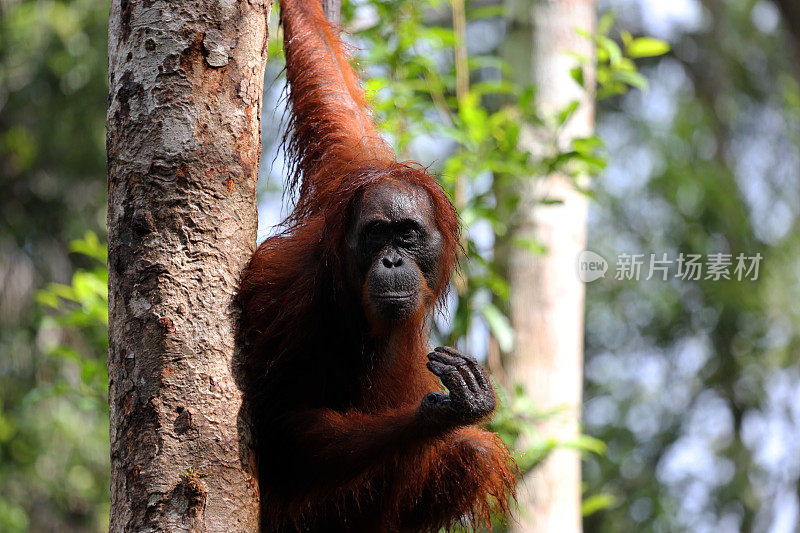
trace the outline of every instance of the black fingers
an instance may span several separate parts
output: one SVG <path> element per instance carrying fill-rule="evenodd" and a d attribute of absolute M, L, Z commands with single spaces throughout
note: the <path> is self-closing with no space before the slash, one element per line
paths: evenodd
<path fill-rule="evenodd" d="M 473 356 L 469 354 L 465 354 L 461 352 L 454 348 L 445 346 L 441 346 L 434 349 L 435 353 L 436 352 L 444 353 L 456 357 L 464 359 L 472 363 L 478 364 L 477 359 Z"/>
<path fill-rule="evenodd" d="M 451 355 L 451 357 L 462 358 L 472 371 L 475 380 L 482 389 L 491 389 L 491 384 L 485 371 L 474 356 L 468 354 L 464 354 L 454 348 L 448 347 L 436 347 L 435 352 Z"/>
<path fill-rule="evenodd" d="M 449 347 L 438 347 L 427 356 L 431 361 L 435 361 L 457 367 L 472 391 L 476 392 L 483 391 L 492 390 L 491 384 L 484 370 L 474 357 L 463 354 L 457 350 Z"/>
<path fill-rule="evenodd" d="M 463 354 L 454 348 L 446 347 L 439 347 L 429 354 L 427 366 L 430 371 L 439 377 L 449 391 L 449 407 L 456 422 L 463 423 L 471 423 L 491 413 L 495 406 L 494 392 L 490 382 L 484 370 L 474 357 Z"/>
<path fill-rule="evenodd" d="M 449 364 L 441 362 L 432 358 L 426 365 L 431 372 L 438 376 L 454 398 L 460 398 L 466 395 L 469 391 L 463 375 L 459 372 L 458 368 Z"/>

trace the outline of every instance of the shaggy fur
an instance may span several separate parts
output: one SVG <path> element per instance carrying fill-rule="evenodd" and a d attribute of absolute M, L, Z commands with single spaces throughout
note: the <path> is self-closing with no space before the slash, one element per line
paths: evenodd
<path fill-rule="evenodd" d="M 441 302 L 457 259 L 459 227 L 455 210 L 434 179 L 416 164 L 400 163 L 375 130 L 358 81 L 336 30 L 325 20 L 319 0 L 281 0 L 292 110 L 291 135 L 287 142 L 292 159 L 292 181 L 296 191 L 296 205 L 280 234 L 265 241 L 254 255 L 244 277 L 240 293 L 246 342 L 244 394 L 250 408 L 257 448 L 264 531 L 430 531 L 460 523 L 470 528 L 486 522 L 494 506 L 506 510 L 515 480 L 515 468 L 504 445 L 496 435 L 473 426 L 437 428 L 420 416 L 420 404 L 426 393 L 443 390 L 437 378 L 426 369 L 428 322 L 437 302 Z M 427 305 L 400 325 L 378 330 L 367 319 L 359 295 L 346 285 L 345 236 L 354 203 L 367 188 L 390 178 L 426 190 L 436 213 L 435 223 L 444 239 L 437 284 L 427 287 Z"/>

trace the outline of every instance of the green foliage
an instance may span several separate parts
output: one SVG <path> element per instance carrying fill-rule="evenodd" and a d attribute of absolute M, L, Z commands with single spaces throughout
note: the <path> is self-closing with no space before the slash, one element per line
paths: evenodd
<path fill-rule="evenodd" d="M 98 531 L 107 529 L 109 484 L 107 376 L 106 366 L 108 310 L 106 250 L 94 233 L 88 232 L 84 238 L 73 242 L 70 248 L 95 264 L 92 268 L 76 270 L 69 284 L 51 283 L 36 296 L 40 305 L 53 311 L 40 318 L 37 341 L 44 356 L 36 384 L 10 405 L 0 405 L 0 530 L 8 532 L 51 529 L 69 516 L 83 529 Z M 40 501 L 47 511 L 31 516 L 29 505 Z"/>
<path fill-rule="evenodd" d="M 13 0 L 0 5 L 0 158 L 3 162 L 4 179 L 0 186 L 0 208 L 4 213 L 0 225 L 16 238 L 29 241 L 69 229 L 73 235 L 84 232 L 88 221 L 91 227 L 101 228 L 105 143 L 106 55 L 106 29 L 108 2 L 91 0 Z"/>
<path fill-rule="evenodd" d="M 589 516 L 597 512 L 612 506 L 616 503 L 616 498 L 609 494 L 599 494 L 588 497 L 583 501 L 581 510 L 583 516 Z"/>
<path fill-rule="evenodd" d="M 596 61 L 595 65 L 597 88 L 596 98 L 600 100 L 626 93 L 631 87 L 642 90 L 647 89 L 647 80 L 637 69 L 634 59 L 662 56 L 670 51 L 670 45 L 665 41 L 649 37 L 634 38 L 627 30 L 620 32 L 622 46 L 608 36 L 614 27 L 615 17 L 611 11 L 601 17 L 595 35 L 584 31 L 578 31 L 582 36 L 594 42 L 596 49 Z M 576 55 L 581 64 L 573 68 L 571 72 L 577 83 L 584 87 L 584 66 L 589 62 L 587 58 Z"/>
<path fill-rule="evenodd" d="M 85 255 L 97 264 L 91 269 L 79 269 L 74 273 L 70 284 L 51 283 L 37 295 L 38 303 L 57 312 L 55 316 L 44 318 L 44 327 L 53 327 L 52 321 L 63 330 L 77 331 L 86 345 L 84 351 L 65 343 L 55 343 L 47 350 L 50 356 L 75 365 L 80 374 L 80 380 L 72 383 L 53 382 L 49 388 L 40 388 L 35 399 L 54 393 L 58 394 L 68 390 L 89 408 L 94 407 L 107 412 L 107 394 L 108 380 L 105 360 L 108 348 L 108 274 L 106 266 L 107 249 L 92 232 L 87 232 L 83 239 L 72 241 L 70 251 Z"/>
<path fill-rule="evenodd" d="M 670 48 L 669 44 L 662 40 L 647 37 L 633 38 L 629 32 L 622 32 L 622 38 L 625 45 L 626 54 L 633 59 L 648 57 L 655 57 L 663 55 L 669 52 Z"/>
<path fill-rule="evenodd" d="M 796 58 L 789 53 L 798 43 L 779 27 L 768 33 L 753 25 L 757 6 L 764 7 L 770 2 L 701 2 L 709 17 L 700 28 L 672 35 L 675 53 L 653 61 L 647 74 L 660 98 L 611 99 L 603 103 L 600 120 L 619 138 L 612 152 L 613 178 L 596 186 L 598 229 L 589 235 L 594 249 L 609 259 L 621 251 L 711 253 L 726 249 L 763 254 L 765 269 L 757 282 L 691 282 L 623 283 L 605 279 L 587 286 L 586 430 L 608 444 L 606 455 L 587 457 L 583 472 L 588 491 L 614 494 L 615 504 L 586 518 L 586 529 L 594 532 L 641 531 L 645 532 L 738 530 L 747 531 L 775 528 L 790 507 L 778 504 L 775 494 L 796 494 L 797 474 L 785 467 L 797 457 L 797 446 L 782 435 L 797 435 L 796 391 L 777 401 L 780 384 L 792 383 L 797 391 L 798 283 L 797 161 L 800 149 Z M 783 219 L 785 233 L 769 233 Z M 787 220 L 779 216 L 790 202 L 793 206 Z"/>
<path fill-rule="evenodd" d="M 488 226 L 495 239 L 504 237 L 515 219 L 518 200 L 515 183 L 559 172 L 575 178 L 576 188 L 581 176 L 596 175 L 606 167 L 602 141 L 594 136 L 574 140 L 565 150 L 559 142 L 563 128 L 571 121 L 581 103 L 573 101 L 550 117 L 538 111 L 535 87 L 521 86 L 509 80 L 510 67 L 495 54 L 469 57 L 467 73 L 457 72 L 457 62 L 451 60 L 460 45 L 452 27 L 423 25 L 422 13 L 435 2 L 400 0 L 369 1 L 381 23 L 358 33 L 359 48 L 366 51 L 367 64 L 378 66 L 369 73 L 367 85 L 378 119 L 402 156 L 414 158 L 412 140 L 425 136 L 440 143 L 447 139 L 454 145 L 438 168 L 442 183 L 459 209 L 465 232 L 464 247 L 468 260 L 462 265 L 463 277 L 456 281 L 458 301 L 449 331 L 437 331 L 445 343 L 454 344 L 482 321 L 504 353 L 513 349 L 514 334 L 504 310 L 510 288 L 492 254 L 481 248 L 472 229 Z M 573 443 L 542 438 L 536 429 L 541 422 L 558 423 L 559 413 L 540 413 L 518 386 L 509 391 L 498 386 L 500 406 L 490 426 L 513 446 L 522 472 L 528 472 L 556 447 L 571 447 L 586 453 L 603 454 L 603 442 L 582 434 Z M 597 47 L 598 98 L 626 93 L 630 87 L 646 89 L 646 79 L 637 72 L 633 59 L 664 54 L 670 49 L 664 42 L 649 38 L 634 39 L 623 32 L 623 47 L 608 37 L 614 22 L 612 15 L 602 17 L 597 35 L 587 36 Z M 520 148 L 520 136 L 526 127 L 533 127 L 547 139 L 548 148 L 537 156 Z M 586 515 L 612 504 L 612 496 L 598 493 L 586 501 Z M 589 59 L 577 56 L 573 78 L 582 86 Z M 470 20 L 501 15 L 496 7 L 484 10 L 469 10 Z M 538 242 L 514 242 L 534 254 L 547 253 Z M 470 79 L 466 92 L 459 95 L 458 77 Z M 496 195 L 499 186 L 511 194 Z"/>
<path fill-rule="evenodd" d="M 560 149 L 557 140 L 561 131 L 577 109 L 578 102 L 573 103 L 553 117 L 543 117 L 536 108 L 535 88 L 518 86 L 502 75 L 510 69 L 497 55 L 470 56 L 466 73 L 456 72 L 457 65 L 449 60 L 459 44 L 450 26 L 427 26 L 422 23 L 422 13 L 436 2 L 413 2 L 406 0 L 370 2 L 381 23 L 358 33 L 359 48 L 366 50 L 367 64 L 380 66 L 369 73 L 367 86 L 379 121 L 402 155 L 410 157 L 411 141 L 426 135 L 441 142 L 449 139 L 454 146 L 444 161 L 438 164 L 442 184 L 459 206 L 465 233 L 464 247 L 467 253 L 455 316 L 450 331 L 439 332 L 449 343 L 464 337 L 475 322 L 483 322 L 506 352 L 513 347 L 513 333 L 502 311 L 508 292 L 508 286 L 494 261 L 474 241 L 473 228 L 487 225 L 495 236 L 506 235 L 518 201 L 515 195 L 496 196 L 491 183 L 530 179 L 557 171 L 574 176 L 599 172 L 605 164 L 599 152 L 601 144 L 597 138 L 577 139 L 567 151 Z M 552 148 L 547 157 L 536 157 L 520 148 L 519 139 L 524 124 L 546 127 Z M 498 8 L 469 10 L 469 20 L 498 15 Z M 456 86 L 459 75 L 471 79 L 466 94 L 459 95 Z M 516 243 L 536 254 L 545 252 L 536 242 Z M 490 68 L 496 75 L 488 78 L 481 73 Z M 469 194 L 458 195 L 458 187 L 468 190 Z"/>
<path fill-rule="evenodd" d="M 100 232 L 104 223 L 104 123 L 107 2 L 88 0 L 12 0 L 0 6 L 0 157 L 4 174 L 0 187 L 0 246 L 11 240 L 31 263 L 37 279 L 57 279 L 55 264 L 77 265 L 68 284 L 50 283 L 37 294 L 38 307 L 21 307 L 22 325 L 0 328 L 0 463 L 0 531 L 107 530 L 108 510 L 107 334 L 106 249 L 94 232 L 68 246 L 63 243 L 91 228 Z M 467 255 L 453 323 L 438 333 L 444 341 L 454 343 L 480 322 L 489 329 L 503 352 L 513 347 L 513 332 L 503 311 L 510 289 L 493 258 L 476 239 L 474 230 L 487 226 L 493 236 L 506 236 L 519 200 L 512 194 L 499 199 L 493 192 L 495 183 L 509 184 L 558 171 L 574 177 L 598 174 L 606 165 L 599 138 L 578 139 L 564 149 L 556 141 L 562 128 L 572 119 L 579 106 L 574 102 L 552 116 L 542 116 L 536 106 L 536 90 L 508 81 L 510 68 L 493 53 L 469 56 L 467 94 L 457 94 L 458 73 L 450 59 L 459 41 L 450 27 L 425 25 L 422 14 L 429 7 L 447 7 L 446 1 L 369 0 L 379 24 L 356 32 L 372 68 L 367 85 L 381 123 L 401 154 L 414 156 L 414 139 L 429 138 L 453 143 L 447 157 L 434 165 L 454 199 L 461 184 L 467 191 L 459 208 L 467 232 L 464 244 Z M 603 443 L 583 435 L 573 443 L 542 439 L 534 429 L 539 422 L 557 420 L 560 412 L 541 413 L 517 388 L 510 391 L 500 389 L 501 405 L 492 427 L 517 448 L 523 470 L 531 468 L 556 446 L 571 446 L 594 456 L 604 453 Z M 609 37 L 614 19 L 603 17 L 597 35 L 587 35 L 597 46 L 598 98 L 647 86 L 631 60 L 659 55 L 669 50 L 662 42 L 621 33 L 619 43 Z M 536 156 L 519 149 L 519 140 L 527 124 L 547 131 L 551 146 L 546 156 Z M 616 503 L 594 483 L 583 506 L 586 515 Z M 467 8 L 467 20 L 502 16 L 502 6 Z M 800 105 L 792 78 L 784 78 L 781 86 L 796 115 Z M 573 77 L 582 86 L 588 58 L 578 58 Z M 514 242 L 534 254 L 547 253 L 538 242 Z M 280 39 L 271 38 L 269 54 L 273 60 L 282 56 Z M 344 2 L 345 20 L 353 15 L 354 3 Z"/>
<path fill-rule="evenodd" d="M 533 404 L 519 384 L 510 390 L 496 385 L 497 393 L 500 406 L 490 424 L 491 429 L 499 434 L 505 441 L 514 445 L 514 454 L 521 472 L 527 473 L 548 456 L 550 452 L 558 447 L 576 449 L 583 453 L 604 454 L 605 446 L 603 442 L 587 435 L 580 435 L 572 441 L 560 441 L 554 438 L 543 438 L 536 428 L 542 424 L 558 425 L 561 421 L 561 417 L 566 414 L 563 409 L 543 411 Z M 573 418 L 565 416 L 563 422 L 569 424 Z"/>
<path fill-rule="evenodd" d="M 411 157 L 412 140 L 425 136 L 441 141 L 449 140 L 454 146 L 443 162 L 435 164 L 440 172 L 442 184 L 458 205 L 465 233 L 464 246 L 467 253 L 454 320 L 450 330 L 438 332 L 448 343 L 463 338 L 476 322 L 482 322 L 507 352 L 513 347 L 513 333 L 503 312 L 508 294 L 508 286 L 492 257 L 474 241 L 474 228 L 489 227 L 495 237 L 503 238 L 513 220 L 519 198 L 514 194 L 496 195 L 494 182 L 513 192 L 515 182 L 559 172 L 575 177 L 598 174 L 606 167 L 601 142 L 596 136 L 575 140 L 564 150 L 558 142 L 562 130 L 578 110 L 579 102 L 572 102 L 553 116 L 543 116 L 536 106 L 536 88 L 519 86 L 508 79 L 509 66 L 495 54 L 469 56 L 468 73 L 458 73 L 456 62 L 450 61 L 459 43 L 450 26 L 425 26 L 421 13 L 438 2 L 392 0 L 369 2 L 381 23 L 357 33 L 359 48 L 366 51 L 366 63 L 374 66 L 366 85 L 379 120 L 402 156 Z M 602 79 L 598 97 L 624 93 L 630 87 L 646 87 L 644 79 L 636 70 L 633 58 L 665 53 L 669 48 L 665 43 L 651 38 L 628 39 L 629 34 L 623 34 L 625 52 L 608 37 L 614 18 L 607 14 L 600 22 L 600 33 L 586 36 L 597 44 L 598 56 L 595 67 Z M 549 148 L 537 157 L 520 148 L 519 137 L 525 125 L 539 128 L 547 136 Z M 469 10 L 468 19 L 498 16 L 498 8 Z M 535 255 L 547 252 L 537 242 L 515 242 Z M 579 63 L 573 73 L 581 86 L 587 59 L 578 57 Z M 456 87 L 459 76 L 467 76 L 470 81 L 466 94 L 459 95 Z M 470 192 L 459 195 L 459 187 Z M 495 74 L 486 76 L 487 68 Z"/>
<path fill-rule="evenodd" d="M 102 233 L 105 223 L 105 122 L 108 2 L 91 0 L 12 0 L 0 2 L 0 354 L 0 531 L 107 531 L 108 495 L 108 432 L 105 372 L 106 325 L 102 321 L 104 302 L 98 295 L 104 268 L 82 253 L 68 251 L 68 241 L 90 229 Z M 35 304 L 37 292 L 47 280 L 69 280 L 75 267 L 92 265 L 66 289 L 53 287 L 59 294 L 41 295 L 60 310 L 45 311 L 48 306 Z M 87 252 L 100 243 L 86 239 Z M 76 300 L 63 300 L 59 293 Z"/>

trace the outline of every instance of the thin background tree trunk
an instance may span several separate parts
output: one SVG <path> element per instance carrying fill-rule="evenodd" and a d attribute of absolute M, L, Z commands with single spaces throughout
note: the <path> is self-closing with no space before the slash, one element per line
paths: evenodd
<path fill-rule="evenodd" d="M 520 203 L 514 227 L 498 247 L 498 258 L 504 264 L 511 288 L 509 315 L 516 334 L 515 349 L 504 358 L 503 365 L 509 381 L 523 384 L 536 406 L 543 410 L 562 409 L 539 428 L 543 437 L 554 437 L 561 441 L 572 441 L 578 435 L 582 390 L 584 288 L 577 275 L 577 257 L 585 246 L 587 199 L 562 175 L 527 178 L 519 184 Z M 567 53 L 578 52 L 590 58 L 594 56 L 591 43 L 576 34 L 576 29 L 595 31 L 595 0 L 508 0 L 510 27 L 503 53 L 521 82 L 534 84 L 537 88 L 537 102 L 542 113 L 553 115 L 574 100 L 580 100 L 582 105 L 564 129 L 559 141 L 563 149 L 573 137 L 591 135 L 594 123 L 593 96 L 583 92 L 569 74 L 576 61 Z M 581 531 L 581 490 L 580 457 L 576 451 L 558 449 L 540 466 L 525 478 L 519 488 L 520 511 L 515 531 L 551 533 L 577 533 Z M 535 154 L 546 154 L 548 135 L 529 127 L 523 136 L 522 145 Z M 546 254 L 538 257 L 511 243 L 533 237 L 547 248 Z M 592 87 L 594 74 L 590 68 L 586 74 L 587 86 Z M 559 199 L 563 204 L 540 204 L 543 199 Z"/>
<path fill-rule="evenodd" d="M 109 105 L 107 114 L 110 344 L 109 359 L 111 430 L 111 531 L 255 531 L 258 526 L 258 495 L 245 426 L 238 421 L 241 400 L 230 365 L 236 350 L 234 298 L 241 272 L 254 250 L 257 223 L 255 198 L 260 150 L 260 122 L 270 0 L 252 0 L 248 2 L 185 0 L 181 2 L 112 0 L 109 27 Z"/>
<path fill-rule="evenodd" d="M 321 0 L 322 5 L 327 19 L 334 24 L 339 25 L 341 17 L 341 0 Z"/>

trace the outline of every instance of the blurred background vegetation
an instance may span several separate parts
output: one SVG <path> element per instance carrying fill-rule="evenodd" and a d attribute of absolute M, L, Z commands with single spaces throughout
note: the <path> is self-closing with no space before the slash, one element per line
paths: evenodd
<path fill-rule="evenodd" d="M 587 285 L 584 439 L 570 444 L 585 449 L 586 531 L 796 531 L 800 520 L 800 367 L 800 244 L 797 230 L 800 208 L 800 15 L 791 0 L 601 0 L 603 17 L 596 41 L 605 82 L 598 94 L 597 135 L 549 159 L 534 159 L 516 148 L 521 121 L 544 122 L 557 129 L 569 116 L 538 117 L 534 88 L 513 86 L 499 54 L 506 30 L 501 6 L 467 1 L 467 41 L 460 44 L 452 32 L 449 8 L 444 1 L 364 0 L 345 4 L 344 18 L 366 68 L 367 86 L 389 137 L 404 155 L 431 165 L 456 198 L 456 177 L 466 180 L 460 207 L 468 238 L 464 281 L 451 298 L 450 315 L 436 319 L 436 335 L 485 356 L 490 335 L 503 348 L 514 340 L 502 310 L 508 286 L 494 267 L 490 251 L 495 237 L 504 233 L 510 206 L 497 204 L 491 189 L 496 182 L 556 169 L 592 175 L 589 247 L 613 262 L 620 253 L 760 253 L 764 256 L 758 281 L 617 281 L 610 276 Z M 102 531 L 108 527 L 108 426 L 107 422 L 104 127 L 106 98 L 106 1 L 0 0 L 0 531 Z M 266 82 L 259 239 L 263 239 L 286 210 L 282 190 L 280 45 L 273 35 Z M 521 432 L 535 434 L 536 408 L 510 388 L 494 426 L 512 443 Z M 452 59 L 456 46 L 466 46 L 469 58 L 467 91 L 455 90 L 461 74 Z M 666 40 L 671 49 L 631 50 L 626 33 Z M 555 444 L 533 439 L 524 458 L 528 467 Z M 615 55 L 637 58 L 638 72 Z M 519 244 L 542 254 L 535 242 Z"/>

